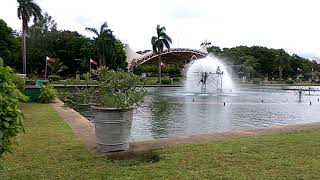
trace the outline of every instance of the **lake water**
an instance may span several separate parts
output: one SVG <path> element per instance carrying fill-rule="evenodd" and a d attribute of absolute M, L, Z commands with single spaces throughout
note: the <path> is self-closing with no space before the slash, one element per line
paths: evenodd
<path fill-rule="evenodd" d="M 312 122 L 320 122 L 320 102 L 317 101 L 320 96 L 320 87 L 311 87 L 317 91 L 306 92 L 302 93 L 302 103 L 298 102 L 298 92 L 291 90 L 281 90 L 284 88 L 297 88 L 295 87 L 287 87 L 253 86 L 240 88 L 236 91 L 218 95 L 216 94 L 202 94 L 185 92 L 183 87 L 168 87 L 148 88 L 149 94 L 143 104 L 135 110 L 132 132 L 133 141 L 162 138 L 166 137 L 183 136 L 213 132 L 220 132 L 254 128 L 265 127 L 270 127 L 276 125 L 281 125 Z M 168 106 L 165 110 L 159 111 L 155 103 L 160 99 L 164 99 Z"/>

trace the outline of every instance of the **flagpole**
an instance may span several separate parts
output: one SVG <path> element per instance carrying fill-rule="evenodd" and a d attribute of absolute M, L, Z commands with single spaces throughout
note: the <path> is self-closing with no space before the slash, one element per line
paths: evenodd
<path fill-rule="evenodd" d="M 47 63 L 48 61 L 46 57 L 46 59 L 45 72 L 45 81 L 47 78 Z"/>

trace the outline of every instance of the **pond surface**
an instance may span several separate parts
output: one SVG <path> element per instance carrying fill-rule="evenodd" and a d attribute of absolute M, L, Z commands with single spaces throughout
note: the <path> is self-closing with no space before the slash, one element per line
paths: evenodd
<path fill-rule="evenodd" d="M 320 96 L 320 87 L 311 87 L 317 91 L 305 92 L 302 95 L 302 103 L 298 102 L 298 92 L 291 90 L 281 90 L 283 87 L 257 86 L 242 88 L 236 91 L 224 94 L 202 94 L 185 92 L 183 87 L 168 87 L 148 88 L 149 94 L 143 104 L 135 110 L 134 115 L 132 134 L 133 141 L 162 138 L 166 137 L 183 136 L 213 132 L 220 132 L 273 126 L 291 124 L 313 122 L 320 122 L 320 103 L 318 99 Z M 295 87 L 285 87 L 290 89 Z"/>

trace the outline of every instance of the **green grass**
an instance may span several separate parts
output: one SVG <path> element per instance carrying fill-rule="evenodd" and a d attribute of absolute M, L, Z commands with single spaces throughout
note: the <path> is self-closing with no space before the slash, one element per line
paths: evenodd
<path fill-rule="evenodd" d="M 85 148 L 79 141 L 68 126 L 49 105 L 41 104 L 25 104 L 23 109 L 26 116 L 25 124 L 26 132 L 17 138 L 18 144 L 14 148 L 13 154 L 7 154 L 1 162 L 3 168 L 0 172 L 0 179 L 118 179 L 215 179 L 219 178 L 242 179 L 294 179 L 298 178 L 313 179 L 320 179 L 320 133 L 319 129 L 272 135 L 237 139 L 224 141 L 217 141 L 209 143 L 189 145 L 183 145 L 154 152 L 160 155 L 160 161 L 153 163 L 146 160 L 112 160 L 102 157 L 96 157 L 87 152 Z"/>

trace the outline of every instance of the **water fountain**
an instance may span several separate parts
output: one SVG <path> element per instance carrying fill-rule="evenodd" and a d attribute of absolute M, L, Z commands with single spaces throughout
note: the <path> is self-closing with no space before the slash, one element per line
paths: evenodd
<path fill-rule="evenodd" d="M 186 76 L 187 78 L 185 86 L 186 87 L 185 92 L 201 93 L 226 93 L 230 92 L 234 89 L 234 85 L 225 65 L 217 58 L 212 56 L 208 56 L 202 59 L 193 60 L 188 67 L 186 71 Z"/>

